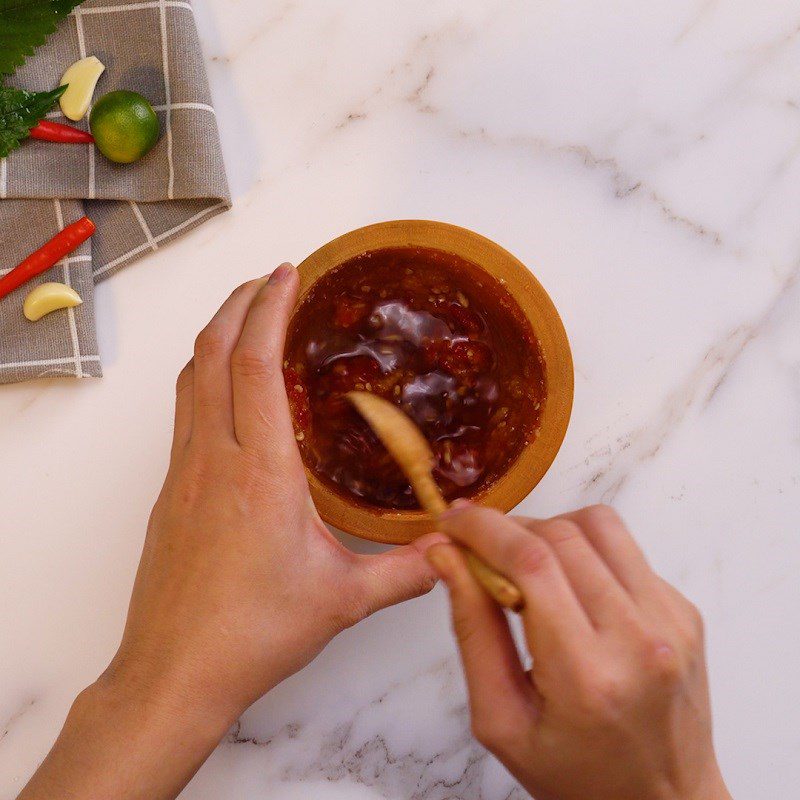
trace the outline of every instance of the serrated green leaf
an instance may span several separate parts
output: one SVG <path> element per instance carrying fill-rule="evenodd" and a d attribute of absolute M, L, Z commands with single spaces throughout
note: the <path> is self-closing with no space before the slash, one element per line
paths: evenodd
<path fill-rule="evenodd" d="M 0 74 L 12 74 L 55 30 L 59 21 L 83 0 L 0 0 Z"/>
<path fill-rule="evenodd" d="M 30 92 L 10 87 L 0 87 L 0 158 L 4 158 L 28 136 L 29 132 L 49 111 L 67 88 L 66 86 L 61 86 L 51 92 Z"/>
<path fill-rule="evenodd" d="M 58 18 L 50 0 L 0 0 L 0 28 L 5 33 L 0 45 L 0 73 L 10 74 L 25 61 L 25 58 L 33 53 L 34 49 L 44 43 L 49 35 L 55 30 Z"/>

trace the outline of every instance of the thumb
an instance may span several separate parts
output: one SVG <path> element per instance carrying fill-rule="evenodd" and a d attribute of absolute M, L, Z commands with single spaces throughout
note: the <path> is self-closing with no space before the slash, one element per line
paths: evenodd
<path fill-rule="evenodd" d="M 359 557 L 357 568 L 360 572 L 365 609 L 367 616 L 379 610 L 425 594 L 434 587 L 438 579 L 436 572 L 426 559 L 425 554 L 428 548 L 435 544 L 447 541 L 447 537 L 439 533 L 432 533 L 418 538 L 413 543 L 393 549 L 379 555 Z"/>

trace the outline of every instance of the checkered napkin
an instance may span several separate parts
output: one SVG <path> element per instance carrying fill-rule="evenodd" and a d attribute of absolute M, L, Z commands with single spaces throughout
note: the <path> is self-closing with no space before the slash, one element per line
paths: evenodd
<path fill-rule="evenodd" d="M 0 163 L 0 276 L 68 224 L 87 214 L 97 225 L 95 236 L 54 268 L 0 300 L 0 383 L 53 375 L 101 376 L 101 367 L 95 332 L 93 285 L 229 207 L 230 203 L 219 138 L 191 4 L 183 0 L 88 0 L 65 19 L 50 40 L 14 76 L 11 84 L 31 90 L 54 89 L 66 68 L 80 58 L 95 54 L 106 66 L 95 96 L 117 89 L 136 90 L 149 99 L 159 116 L 163 136 L 146 158 L 132 165 L 114 165 L 92 147 L 27 140 Z M 73 286 L 85 302 L 79 307 L 52 314 L 33 324 L 22 316 L 23 298 L 36 284 L 56 280 Z M 48 117 L 67 123 L 56 109 Z"/>

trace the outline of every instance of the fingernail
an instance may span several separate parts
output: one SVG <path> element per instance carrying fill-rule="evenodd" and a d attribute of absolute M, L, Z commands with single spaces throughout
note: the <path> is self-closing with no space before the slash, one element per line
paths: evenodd
<path fill-rule="evenodd" d="M 291 273 L 294 268 L 291 263 L 285 262 L 277 267 L 271 274 L 268 280 L 268 284 L 271 285 L 278 283 L 285 279 Z"/>
<path fill-rule="evenodd" d="M 451 503 L 448 509 L 439 515 L 439 520 L 448 520 L 473 508 L 473 504 L 469 501 L 460 497 Z"/>

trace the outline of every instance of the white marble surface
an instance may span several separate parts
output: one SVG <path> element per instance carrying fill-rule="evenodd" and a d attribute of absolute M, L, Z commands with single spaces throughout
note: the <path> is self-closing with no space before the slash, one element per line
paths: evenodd
<path fill-rule="evenodd" d="M 235 199 L 235 210 L 101 286 L 97 299 L 105 379 L 96 382 L 41 381 L 0 390 L 0 529 L 0 796 L 11 799 L 48 749 L 74 694 L 103 668 L 118 640 L 148 513 L 165 469 L 174 376 L 190 352 L 194 335 L 233 285 L 286 259 L 298 260 L 338 233 L 383 218 L 422 217 L 453 221 L 495 238 L 532 267 L 562 312 L 574 349 L 577 377 L 574 419 L 561 455 L 522 510 L 541 515 L 601 499 L 612 500 L 629 520 L 658 569 L 699 604 L 706 614 L 718 749 L 736 799 L 788 797 L 800 782 L 800 636 L 800 70 L 800 12 L 794 0 L 610 0 L 601 4 L 587 0 L 195 0 Z M 191 800 L 218 798 L 361 800 L 519 800 L 526 795 L 469 739 L 461 678 L 449 634 L 444 593 L 433 595 L 377 616 L 338 639 L 314 664 L 251 709 L 183 794 Z"/>

